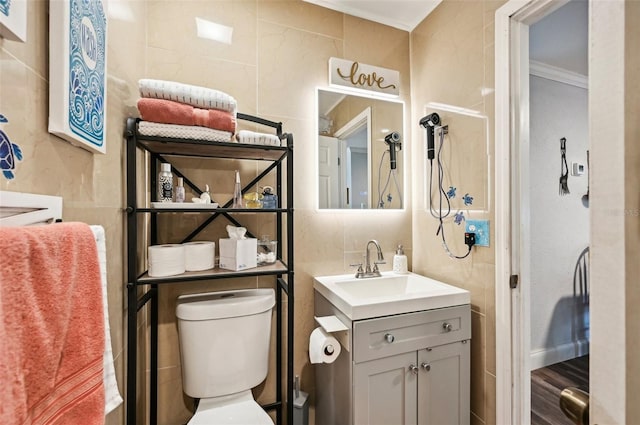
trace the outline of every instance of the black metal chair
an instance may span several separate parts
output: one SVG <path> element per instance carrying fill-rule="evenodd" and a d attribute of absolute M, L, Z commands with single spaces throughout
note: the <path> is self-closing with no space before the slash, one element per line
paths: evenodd
<path fill-rule="evenodd" d="M 574 311 L 574 321 L 577 316 L 581 326 L 573 326 L 574 332 L 577 334 L 577 329 L 583 330 L 588 338 L 589 324 L 588 316 L 589 312 L 589 247 L 586 247 L 579 256 L 574 271 L 573 283 L 574 305 L 577 311 Z M 589 424 L 589 393 L 574 387 L 567 387 L 561 393 L 559 403 L 561 409 L 565 415 L 577 425 Z M 582 337 L 583 335 L 574 335 L 574 341 L 576 337 Z"/>

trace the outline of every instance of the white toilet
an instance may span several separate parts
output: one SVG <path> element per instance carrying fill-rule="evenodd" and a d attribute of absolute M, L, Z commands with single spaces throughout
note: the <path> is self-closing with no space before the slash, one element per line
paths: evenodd
<path fill-rule="evenodd" d="M 178 322 L 182 367 L 183 389 L 188 396 L 201 399 L 198 408 L 188 425 L 273 425 L 273 421 L 254 399 L 250 390 L 267 378 L 272 310 L 275 303 L 275 293 L 273 289 L 252 289 L 178 296 L 176 314 Z"/>

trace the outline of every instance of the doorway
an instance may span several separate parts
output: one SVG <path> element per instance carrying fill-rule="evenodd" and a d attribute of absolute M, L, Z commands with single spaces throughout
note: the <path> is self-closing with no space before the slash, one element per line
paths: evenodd
<path fill-rule="evenodd" d="M 540 266 L 533 261 L 539 248 L 550 250 L 566 241 L 554 242 L 549 238 L 564 234 L 564 229 L 560 223 L 560 230 L 551 231 L 544 225 L 555 218 L 545 217 L 540 207 L 544 203 L 540 193 L 556 201 L 562 193 L 560 173 L 568 172 L 569 162 L 585 163 L 586 149 L 582 145 L 573 151 L 580 154 L 567 162 L 566 170 L 557 166 L 562 161 L 560 139 L 579 139 L 585 144 L 588 138 L 585 134 L 562 134 L 566 129 L 543 122 L 551 115 L 531 113 L 539 111 L 539 100 L 532 97 L 530 84 L 537 89 L 539 81 L 530 81 L 530 69 L 530 43 L 531 27 L 566 5 L 568 1 L 535 0 L 525 4 L 511 0 L 496 12 L 496 227 L 509 237 L 498 238 L 496 250 L 496 322 L 503 327 L 496 330 L 496 362 L 504 366 L 497 378 L 496 415 L 499 423 L 531 424 L 531 378 L 532 362 L 539 361 L 538 367 L 568 358 L 560 342 L 563 332 L 554 333 L 554 311 L 561 317 L 567 314 L 567 308 L 572 303 L 561 301 L 564 295 L 570 300 L 572 288 L 571 279 L 566 279 L 566 291 L 561 291 L 543 320 L 532 321 L 531 311 L 539 312 L 544 309 L 531 303 L 537 291 L 550 292 L 532 284 L 549 277 L 539 275 Z M 579 205 L 582 194 L 580 186 L 587 181 L 585 177 L 580 180 L 571 179 L 572 183 L 581 182 L 573 191 Z M 532 356 L 532 336 L 535 336 L 539 356 Z M 554 118 L 566 123 L 566 112 L 556 112 Z M 551 212 L 557 213 L 564 208 L 550 207 Z M 583 129 L 587 128 L 588 118 L 585 113 Z M 588 213 L 584 234 L 588 237 Z M 550 186 L 541 181 L 549 179 Z M 531 118 L 543 121 L 536 124 Z M 547 103 L 542 111 L 549 111 Z M 566 257 L 574 254 L 567 251 Z"/>
<path fill-rule="evenodd" d="M 567 4 L 529 25 L 529 141 L 522 146 L 522 159 L 528 157 L 528 187 L 522 187 L 521 202 L 528 205 L 529 220 L 521 222 L 522 245 L 526 247 L 520 260 L 529 264 L 521 274 L 522 284 L 530 286 L 529 308 L 530 338 L 531 425 L 542 425 L 550 423 L 572 425 L 572 421 L 565 416 L 559 406 L 561 391 L 567 387 L 576 387 L 588 393 L 589 313 L 589 240 L 588 175 L 588 2 L 584 0 L 570 0 Z"/>

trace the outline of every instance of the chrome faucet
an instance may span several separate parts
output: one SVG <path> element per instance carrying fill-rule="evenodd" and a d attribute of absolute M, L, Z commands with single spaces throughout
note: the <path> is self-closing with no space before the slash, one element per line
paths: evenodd
<path fill-rule="evenodd" d="M 362 269 L 362 264 L 358 264 L 358 269 L 355 275 L 356 279 L 357 278 L 381 277 L 381 274 L 378 268 L 378 264 L 385 264 L 383 254 L 380 246 L 377 240 L 369 240 L 366 246 L 365 269 Z M 374 244 L 377 250 L 377 255 L 378 259 L 373 264 L 373 268 L 372 270 L 369 248 L 370 244 Z"/>

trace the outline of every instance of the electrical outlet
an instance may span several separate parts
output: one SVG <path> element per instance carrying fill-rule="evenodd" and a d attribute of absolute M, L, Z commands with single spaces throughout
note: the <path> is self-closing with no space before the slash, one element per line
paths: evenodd
<path fill-rule="evenodd" d="M 465 223 L 465 232 L 475 233 L 475 246 L 489 247 L 489 220 L 477 220 L 467 219 Z"/>

